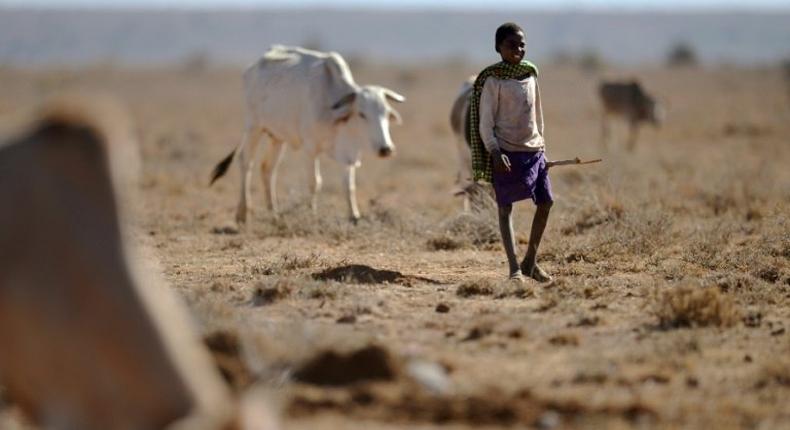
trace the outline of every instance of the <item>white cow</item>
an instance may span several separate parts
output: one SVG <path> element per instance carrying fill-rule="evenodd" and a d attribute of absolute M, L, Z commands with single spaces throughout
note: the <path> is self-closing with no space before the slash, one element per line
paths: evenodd
<path fill-rule="evenodd" d="M 252 415 L 237 411 L 230 393 L 188 319 L 187 312 L 171 293 L 139 269 L 124 241 L 123 222 L 124 207 L 123 188 L 134 153 L 128 120 L 116 104 L 102 100 L 70 98 L 51 103 L 39 120 L 13 138 L 0 143 L 0 198 L 5 203 L 0 214 L 0 381 L 9 397 L 37 424 L 50 429 L 151 429 L 168 428 L 218 430 L 242 427 L 273 428 L 262 420 L 247 424 Z M 255 411 L 267 410 L 259 405 Z"/>
<path fill-rule="evenodd" d="M 316 211 L 318 193 L 322 183 L 319 166 L 319 154 L 325 153 L 346 167 L 345 184 L 350 215 L 354 221 L 360 217 L 355 191 L 355 169 L 360 166 L 361 151 L 367 144 L 382 157 L 390 156 L 395 150 L 389 131 L 390 120 L 401 123 L 400 115 L 389 105 L 388 101 L 403 102 L 405 98 L 392 90 L 374 85 L 358 86 L 354 81 L 349 68 L 341 56 L 335 52 L 326 53 L 299 48 L 275 45 L 258 61 L 244 72 L 244 82 L 247 104 L 246 128 L 243 139 L 236 149 L 216 166 L 212 175 L 212 183 L 224 174 L 235 155 L 239 153 L 241 172 L 241 193 L 235 220 L 240 224 L 245 224 L 248 210 L 249 187 L 255 150 L 260 140 L 266 138 L 268 145 L 261 166 L 263 184 L 270 210 L 277 213 L 276 184 L 276 172 L 286 141 L 295 149 L 303 148 L 305 155 L 305 168 L 310 186 L 313 211 Z"/>
<path fill-rule="evenodd" d="M 470 147 L 466 140 L 466 118 L 473 87 L 476 76 L 473 75 L 464 81 L 453 103 L 450 115 L 450 123 L 452 131 L 455 136 L 459 165 L 456 181 L 457 190 L 455 194 L 464 194 L 464 210 L 469 210 L 470 202 L 470 194 L 474 193 L 472 177 L 472 164 Z"/>

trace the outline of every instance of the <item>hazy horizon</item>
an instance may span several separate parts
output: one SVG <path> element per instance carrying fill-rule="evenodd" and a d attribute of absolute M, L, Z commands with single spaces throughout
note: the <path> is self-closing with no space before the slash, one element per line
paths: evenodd
<path fill-rule="evenodd" d="M 544 10 L 494 11 L 386 11 L 368 9 L 346 10 L 321 9 L 319 15 L 313 10 L 290 9 L 220 10 L 141 9 L 130 11 L 108 9 L 94 10 L 62 10 L 0 7 L 0 63 L 25 66 L 72 65 L 107 62 L 137 65 L 171 64 L 198 58 L 221 64 L 247 64 L 262 54 L 271 44 L 306 45 L 376 62 L 414 62 L 455 60 L 485 62 L 497 59 L 492 47 L 493 30 L 503 21 L 516 21 L 525 27 L 529 42 L 529 57 L 542 63 L 563 55 L 574 57 L 593 55 L 607 62 L 626 65 L 663 63 L 668 51 L 678 43 L 688 43 L 703 63 L 765 64 L 777 62 L 790 57 L 790 12 L 725 12 L 549 11 Z"/>
<path fill-rule="evenodd" d="M 706 12 L 729 11 L 790 11 L 790 4 L 783 0 L 755 0 L 748 2 L 736 0 L 535 0 L 526 5 L 522 0 L 499 0 L 495 3 L 484 3 L 474 0 L 444 0 L 434 1 L 412 0 L 380 0 L 372 3 L 366 0 L 275 0 L 271 1 L 251 0 L 116 0 L 111 2 L 98 0 L 0 0 L 0 8 L 57 8 L 142 9 L 207 9 L 216 10 L 241 8 L 257 10 L 274 9 L 320 9 L 405 10 L 446 10 L 450 11 L 521 10 L 535 10 L 568 11 L 578 10 L 611 12 L 621 10 L 640 11 L 684 12 L 697 10 Z"/>

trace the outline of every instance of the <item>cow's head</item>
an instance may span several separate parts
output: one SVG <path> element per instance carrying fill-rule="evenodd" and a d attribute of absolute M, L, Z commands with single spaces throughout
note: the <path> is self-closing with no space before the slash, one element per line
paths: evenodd
<path fill-rule="evenodd" d="M 401 103 L 405 101 L 405 97 L 389 89 L 373 85 L 360 86 L 356 92 L 349 93 L 332 105 L 333 116 L 340 136 L 356 147 L 362 146 L 366 140 L 372 145 L 372 149 L 381 157 L 387 157 L 396 150 L 391 138 L 389 128 L 390 120 L 399 125 L 402 121 L 399 113 L 389 105 L 390 101 Z"/>

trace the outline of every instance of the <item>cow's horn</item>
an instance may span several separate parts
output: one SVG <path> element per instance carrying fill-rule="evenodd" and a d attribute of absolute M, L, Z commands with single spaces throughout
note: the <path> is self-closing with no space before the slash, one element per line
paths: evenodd
<path fill-rule="evenodd" d="M 382 88 L 382 90 L 386 98 L 392 101 L 396 102 L 401 103 L 405 102 L 406 98 L 402 95 L 394 91 L 387 88 Z"/>

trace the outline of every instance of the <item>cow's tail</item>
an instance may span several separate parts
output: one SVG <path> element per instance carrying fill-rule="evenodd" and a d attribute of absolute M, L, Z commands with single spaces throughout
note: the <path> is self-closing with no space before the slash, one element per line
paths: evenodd
<path fill-rule="evenodd" d="M 218 179 L 224 176 L 233 160 L 235 155 L 239 148 L 237 147 L 228 155 L 217 164 L 214 168 L 211 175 L 210 186 Z"/>

